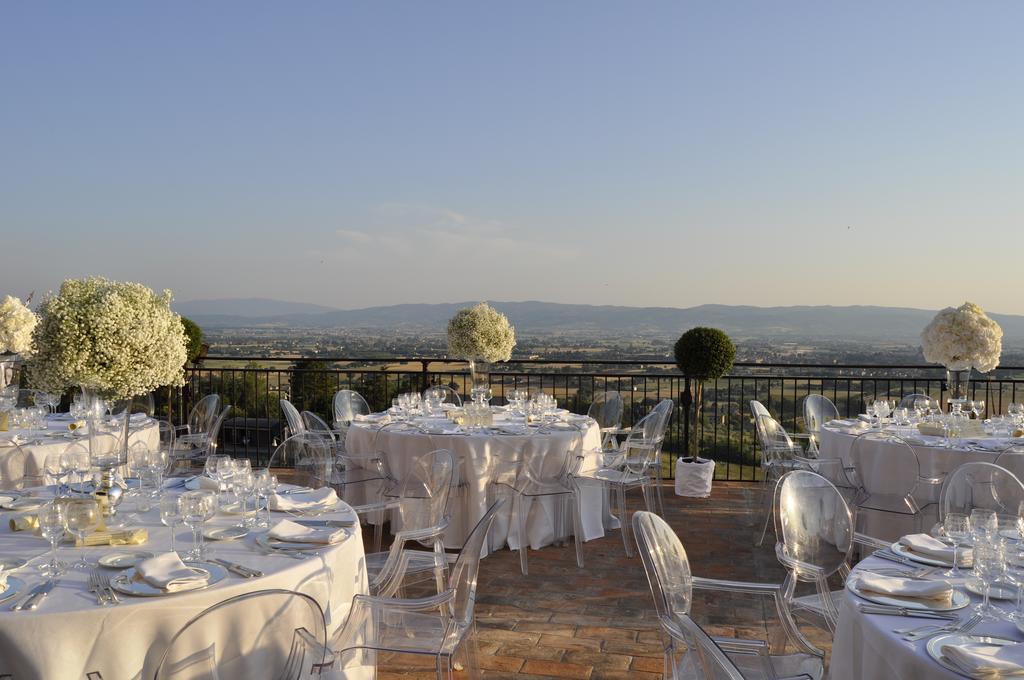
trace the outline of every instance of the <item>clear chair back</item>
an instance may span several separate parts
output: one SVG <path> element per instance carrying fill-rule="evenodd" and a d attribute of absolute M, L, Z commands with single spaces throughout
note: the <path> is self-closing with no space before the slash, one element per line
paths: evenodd
<path fill-rule="evenodd" d="M 589 408 L 587 415 L 595 420 L 600 428 L 621 428 L 624 405 L 621 395 L 616 391 L 606 391 L 594 395 L 594 399 Z"/>
<path fill-rule="evenodd" d="M 306 432 L 319 435 L 332 442 L 336 441 L 335 433 L 325 421 L 316 414 L 310 411 L 302 411 L 301 417 Z"/>
<path fill-rule="evenodd" d="M 265 678 L 269 680 L 295 680 L 312 677 L 311 672 L 324 663 L 326 647 L 326 626 L 324 614 L 316 600 L 306 594 L 284 590 L 265 590 L 242 594 L 211 606 L 187 622 L 169 642 L 154 676 L 155 680 L 222 680 L 226 678 Z"/>
<path fill-rule="evenodd" d="M 197 402 L 190 412 L 188 421 L 189 431 L 192 434 L 208 433 L 217 417 L 220 407 L 220 398 L 218 394 L 211 394 L 205 396 Z"/>
<path fill-rule="evenodd" d="M 920 480 L 920 466 L 918 456 L 912 447 L 903 439 L 892 433 L 875 431 L 862 434 L 855 439 L 850 450 L 850 459 L 862 489 L 870 495 L 895 499 L 909 498 Z"/>
<path fill-rule="evenodd" d="M 652 413 L 658 414 L 660 419 L 659 424 L 659 431 L 662 436 L 668 427 L 674 407 L 674 403 L 672 399 L 667 398 L 662 400 L 652 409 Z"/>
<path fill-rule="evenodd" d="M 837 488 L 821 475 L 805 470 L 795 470 L 781 477 L 776 489 L 775 506 L 777 510 L 778 532 L 781 548 L 788 558 L 820 568 L 826 576 L 835 573 L 846 563 L 853 544 L 854 528 L 852 513 Z"/>
<path fill-rule="evenodd" d="M 755 430 L 762 453 L 762 465 L 766 465 L 786 455 L 797 451 L 798 447 L 783 427 L 772 416 L 760 415 L 755 419 Z"/>
<path fill-rule="evenodd" d="M 931 398 L 929 395 L 920 393 L 916 393 L 904 396 L 900 400 L 897 407 L 900 408 L 906 408 L 911 412 L 913 412 L 915 408 L 915 404 L 919 399 L 924 400 L 930 400 Z"/>
<path fill-rule="evenodd" d="M 839 413 L 834 403 L 824 395 L 812 394 L 805 397 L 803 404 L 804 427 L 809 434 L 819 435 L 822 427 L 825 423 L 839 418 Z"/>
<path fill-rule="evenodd" d="M 643 474 L 656 460 L 661 448 L 666 420 L 663 412 L 653 411 L 645 416 L 632 427 L 623 446 L 625 470 L 633 474 Z"/>
<path fill-rule="evenodd" d="M 1018 479 L 1024 481 L 1024 449 L 1017 448 L 1013 448 L 999 454 L 995 460 L 994 464 L 1007 470 L 1014 474 Z"/>
<path fill-rule="evenodd" d="M 112 410 L 113 414 L 120 414 L 124 413 L 133 414 L 141 413 L 151 417 L 155 414 L 155 401 L 153 393 L 151 392 L 143 395 L 139 395 L 126 399 L 119 400 L 113 403 Z"/>
<path fill-rule="evenodd" d="M 423 529 L 439 526 L 446 516 L 454 464 L 452 454 L 448 449 L 440 449 L 414 457 L 409 463 L 409 468 L 402 478 L 398 487 L 400 526 L 403 531 Z"/>
<path fill-rule="evenodd" d="M 427 401 L 429 392 L 434 391 L 442 396 L 441 403 L 449 403 L 461 407 L 462 405 L 462 400 L 460 396 L 450 385 L 431 385 L 423 391 L 422 396 L 423 400 Z"/>
<path fill-rule="evenodd" d="M 334 423 L 335 427 L 347 426 L 350 425 L 357 415 L 366 415 L 370 413 L 370 409 L 365 399 L 357 391 L 347 390 L 339 390 L 335 395 L 333 401 L 333 407 Z"/>
<path fill-rule="evenodd" d="M 472 625 L 476 597 L 477 579 L 480 561 L 495 514 L 504 504 L 504 500 L 498 500 L 491 506 L 472 531 L 463 546 L 449 576 L 449 588 L 454 592 L 451 607 L 454 623 L 464 629 Z"/>
<path fill-rule="evenodd" d="M 758 400 L 751 400 L 749 403 L 754 421 L 756 423 L 759 417 L 764 416 L 772 417 L 767 408 Z"/>
<path fill-rule="evenodd" d="M 939 520 L 943 521 L 947 513 L 961 513 L 969 515 L 971 510 L 976 508 L 994 510 L 997 514 L 1017 516 L 1024 498 L 1024 486 L 1018 477 L 1008 470 L 995 464 L 983 462 L 970 462 L 961 465 L 952 471 L 944 480 L 940 491 L 939 506 Z"/>
<path fill-rule="evenodd" d="M 28 460 L 28 452 L 20 446 L 11 442 L 5 442 L 0 448 L 0 490 L 19 490 L 31 484 L 26 484 L 25 469 Z"/>
<path fill-rule="evenodd" d="M 336 463 L 330 443 L 321 436 L 314 433 L 302 432 L 286 438 L 275 450 L 267 467 L 284 467 L 290 464 L 294 467 L 294 483 L 316 489 L 328 485 L 337 480 Z"/>
<path fill-rule="evenodd" d="M 282 412 L 286 420 L 290 435 L 299 434 L 305 432 L 306 428 L 300 413 L 290 401 L 286 399 L 281 399 L 279 403 Z"/>

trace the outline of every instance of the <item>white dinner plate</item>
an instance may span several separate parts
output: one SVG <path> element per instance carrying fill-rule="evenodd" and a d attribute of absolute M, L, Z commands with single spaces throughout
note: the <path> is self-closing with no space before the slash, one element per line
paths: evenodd
<path fill-rule="evenodd" d="M 0 495 L 0 508 L 14 501 L 16 497 L 5 495 Z"/>
<path fill-rule="evenodd" d="M 124 569 L 132 567 L 144 560 L 154 556 L 152 552 L 144 551 L 125 550 L 123 551 L 117 551 L 105 554 L 98 559 L 98 564 L 103 567 L 110 568 Z"/>
<path fill-rule="evenodd" d="M 193 587 L 171 592 L 155 587 L 144 581 L 135 579 L 136 571 L 134 567 L 127 569 L 111 578 L 110 583 L 111 587 L 121 593 L 128 595 L 142 597 L 159 597 L 175 595 L 205 589 L 224 579 L 227 575 L 227 570 L 217 564 L 206 562 L 200 562 L 186 561 L 187 566 L 203 570 L 209 573 L 209 579 L 204 583 L 198 583 Z"/>
<path fill-rule="evenodd" d="M 877 604 L 929 611 L 939 612 L 960 610 L 970 604 L 970 597 L 964 592 L 954 588 L 949 602 L 881 594 L 871 591 L 859 589 L 859 579 L 854 576 L 847 579 L 846 588 L 854 594 L 863 599 Z"/>
<path fill-rule="evenodd" d="M 1004 638 L 956 633 L 951 633 L 934 637 L 927 643 L 926 648 L 928 655 L 939 664 L 945 668 L 959 675 L 964 675 L 961 671 L 943 658 L 941 654 L 941 649 L 945 644 L 962 645 L 974 643 L 981 643 L 1002 646 L 1020 644 L 1016 641 Z M 979 678 L 982 676 L 974 676 Z"/>
<path fill-rule="evenodd" d="M 7 576 L 5 584 L 3 588 L 0 588 L 0 603 L 11 598 L 18 594 L 24 587 L 24 582 L 19 578 L 12 576 Z"/>
<path fill-rule="evenodd" d="M 891 545 L 891 549 L 894 554 L 925 565 L 934 566 L 951 567 L 953 566 L 950 561 L 938 559 L 921 555 L 908 549 L 907 547 L 896 542 Z M 964 564 L 958 565 L 963 568 Z"/>
<path fill-rule="evenodd" d="M 9 510 L 26 511 L 39 509 L 49 502 L 47 499 L 26 497 L 22 497 L 0 505 L 4 509 Z"/>
<path fill-rule="evenodd" d="M 0 571 L 8 571 L 21 568 L 28 562 L 24 559 L 15 557 L 0 557 Z"/>
<path fill-rule="evenodd" d="M 990 598 L 996 600 L 1016 600 L 1017 594 L 1017 588 L 1010 584 L 1003 582 L 996 582 L 990 589 Z M 970 592 L 976 595 L 981 596 L 985 595 L 982 583 L 979 579 L 971 577 L 965 580 L 964 587 Z"/>
<path fill-rule="evenodd" d="M 249 529 L 239 526 L 225 526 L 223 527 L 212 527 L 204 530 L 203 535 L 206 539 L 217 541 L 225 541 L 236 540 L 249 534 Z"/>
<path fill-rule="evenodd" d="M 246 504 L 246 508 L 243 513 L 243 507 L 241 502 L 236 502 L 221 506 L 217 509 L 223 514 L 236 515 L 240 515 L 245 514 L 249 515 L 257 513 L 256 506 L 254 503 L 250 502 Z"/>

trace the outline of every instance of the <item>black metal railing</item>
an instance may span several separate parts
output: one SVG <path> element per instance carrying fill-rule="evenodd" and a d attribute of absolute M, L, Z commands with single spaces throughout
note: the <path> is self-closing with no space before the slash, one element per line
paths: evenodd
<path fill-rule="evenodd" d="M 700 416 L 692 424 L 679 407 L 689 385 L 671 361 L 572 361 L 521 359 L 493 366 L 489 379 L 496 403 L 503 403 L 506 390 L 546 391 L 572 412 L 585 413 L 595 394 L 608 390 L 619 391 L 625 402 L 624 426 L 631 425 L 665 397 L 676 403 L 664 446 L 667 469 L 674 472 L 675 458 L 688 453 L 687 427 L 695 427 L 698 455 L 716 460 L 716 478 L 731 480 L 759 479 L 759 455 L 749 408 L 749 400 L 758 399 L 790 432 L 803 430 L 802 401 L 809 394 L 825 394 L 845 417 L 862 412 L 866 400 L 884 396 L 897 399 L 910 393 L 925 393 L 940 400 L 946 396 L 945 371 L 934 366 L 737 363 L 728 376 L 705 383 Z M 375 410 L 384 410 L 401 392 L 420 391 L 430 384 L 447 384 L 463 395 L 469 392 L 470 378 L 465 363 L 441 358 L 385 358 L 207 357 L 201 365 L 186 369 L 186 386 L 165 393 L 163 409 L 178 423 L 184 422 L 193 404 L 204 395 L 215 391 L 234 408 L 221 431 L 220 446 L 234 454 L 265 463 L 283 436 L 285 428 L 278 400 L 286 397 L 300 410 L 314 411 L 330 423 L 333 394 L 340 389 L 358 390 Z M 1008 403 L 1024 401 L 1024 367 L 1003 367 L 986 376 L 976 375 L 970 385 L 970 398 L 985 400 L 987 413 L 1003 413 Z"/>

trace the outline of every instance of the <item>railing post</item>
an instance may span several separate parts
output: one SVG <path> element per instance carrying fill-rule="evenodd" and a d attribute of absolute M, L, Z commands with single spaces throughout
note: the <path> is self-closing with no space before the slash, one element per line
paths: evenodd
<path fill-rule="evenodd" d="M 428 388 L 429 384 L 429 373 L 428 368 L 431 361 L 425 359 L 421 359 L 422 371 L 422 383 L 421 387 L 419 391 L 422 392 Z"/>
<path fill-rule="evenodd" d="M 690 408 L 693 402 L 689 378 L 687 376 L 684 380 L 684 388 L 679 397 L 680 406 L 683 413 L 683 456 L 688 458 L 691 454 L 689 449 L 690 445 Z"/>

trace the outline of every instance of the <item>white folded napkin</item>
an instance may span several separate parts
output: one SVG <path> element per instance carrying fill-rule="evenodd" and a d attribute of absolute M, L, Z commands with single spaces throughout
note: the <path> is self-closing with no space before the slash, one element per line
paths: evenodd
<path fill-rule="evenodd" d="M 899 539 L 899 543 L 913 552 L 925 557 L 951 562 L 954 556 L 952 547 L 931 536 L 922 533 L 903 536 Z M 973 557 L 973 551 L 968 548 L 958 548 L 959 555 L 958 560 L 961 564 L 970 562 Z"/>
<path fill-rule="evenodd" d="M 387 413 L 379 413 L 377 414 L 370 414 L 366 415 L 362 414 L 357 414 L 353 417 L 355 422 L 362 422 L 382 424 L 386 424 L 390 422 L 391 418 Z"/>
<path fill-rule="evenodd" d="M 940 652 L 941 656 L 963 673 L 972 678 L 980 678 L 988 680 L 1011 677 L 1024 677 L 1024 643 L 1000 646 L 978 642 L 962 645 L 942 645 Z"/>
<path fill-rule="evenodd" d="M 218 491 L 220 488 L 220 484 L 218 481 L 204 475 L 198 475 L 185 481 L 185 488 L 189 490 L 211 490 Z"/>
<path fill-rule="evenodd" d="M 333 488 L 326 487 L 302 493 L 286 494 L 274 493 L 269 500 L 270 509 L 277 511 L 307 510 L 334 506 L 338 501 L 337 495 Z"/>
<path fill-rule="evenodd" d="M 210 576 L 205 570 L 190 567 L 184 564 L 176 552 L 166 552 L 138 563 L 135 567 L 137 576 L 154 587 L 171 592 L 192 588 L 207 582 Z"/>
<path fill-rule="evenodd" d="M 892 577 L 871 573 L 862 572 L 857 575 L 857 582 L 861 590 L 888 595 L 926 599 L 936 599 L 947 600 L 951 597 L 953 590 L 949 583 L 939 580 L 926 580 Z"/>
<path fill-rule="evenodd" d="M 281 520 L 269 531 L 268 536 L 281 541 L 318 544 L 333 544 L 343 539 L 347 533 L 343 528 L 331 527 L 310 527 L 298 524 L 289 520 Z"/>

